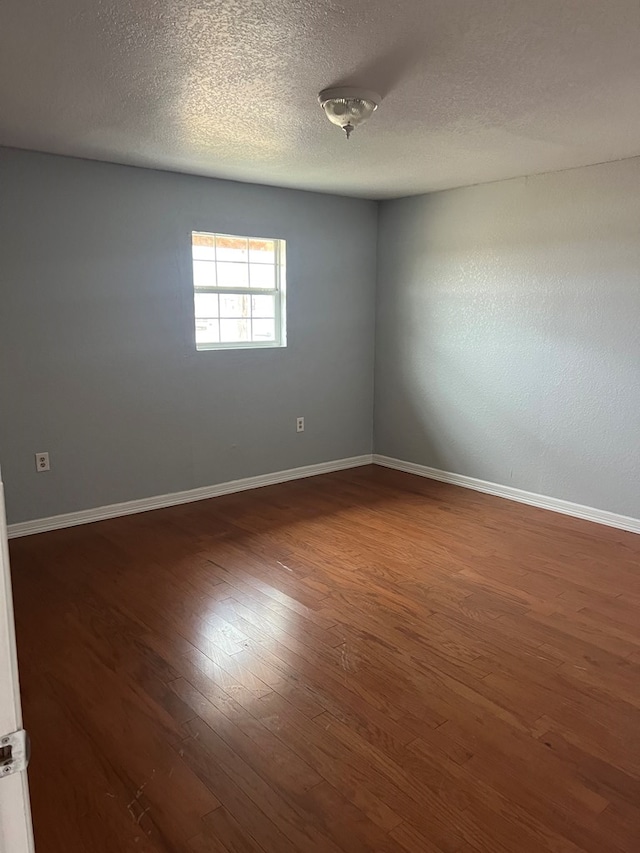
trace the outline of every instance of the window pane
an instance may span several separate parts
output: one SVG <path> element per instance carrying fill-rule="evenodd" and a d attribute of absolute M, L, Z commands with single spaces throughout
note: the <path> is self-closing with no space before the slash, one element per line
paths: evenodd
<path fill-rule="evenodd" d="M 225 236 L 218 235 L 216 239 L 217 260 L 225 262 L 248 262 L 248 239 L 239 237 Z"/>
<path fill-rule="evenodd" d="M 219 328 L 217 319 L 196 319 L 195 334 L 196 343 L 200 344 L 213 343 L 218 343 L 220 339 L 219 336 Z"/>
<path fill-rule="evenodd" d="M 252 339 L 255 341 L 275 341 L 275 320 L 271 319 L 257 319 L 252 321 Z"/>
<path fill-rule="evenodd" d="M 229 343 L 232 342 L 247 342 L 250 340 L 249 333 L 249 321 L 245 319 L 224 319 L 220 321 L 221 335 L 221 341 Z"/>
<path fill-rule="evenodd" d="M 252 316 L 260 318 L 275 318 L 275 297 L 270 295 L 255 295 L 251 297 L 252 307 Z"/>
<path fill-rule="evenodd" d="M 220 294 L 220 306 L 221 316 L 226 318 L 245 317 L 249 317 L 250 310 L 249 303 L 249 297 L 245 295 Z"/>
<path fill-rule="evenodd" d="M 272 240 L 249 240 L 249 259 L 250 263 L 260 263 L 275 264 L 275 242 Z"/>
<path fill-rule="evenodd" d="M 248 265 L 241 263 L 229 263 L 226 262 L 217 264 L 218 284 L 221 287 L 238 288 L 245 288 L 249 286 L 248 277 Z"/>
<path fill-rule="evenodd" d="M 275 270 L 275 266 L 263 264 L 250 264 L 250 283 L 251 287 L 256 288 L 275 289 L 276 285 Z"/>
<path fill-rule="evenodd" d="M 195 232 L 192 235 L 192 255 L 194 259 L 211 260 L 215 260 L 215 235 Z"/>
<path fill-rule="evenodd" d="M 211 287 L 216 286 L 216 264 L 213 262 L 193 260 L 193 271 L 194 287 Z"/>
<path fill-rule="evenodd" d="M 195 293 L 194 297 L 195 305 L 195 316 L 202 318 L 211 318 L 219 316 L 218 303 L 218 295 L 209 293 Z"/>
<path fill-rule="evenodd" d="M 281 315 L 283 304 L 279 291 L 281 262 L 284 263 L 285 244 L 283 240 L 192 231 L 192 255 L 196 341 L 198 349 L 217 348 L 221 346 L 234 347 L 284 344 L 284 319 Z"/>

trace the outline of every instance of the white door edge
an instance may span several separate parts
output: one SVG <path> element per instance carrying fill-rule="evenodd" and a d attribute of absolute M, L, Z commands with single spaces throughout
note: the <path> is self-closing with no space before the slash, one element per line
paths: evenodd
<path fill-rule="evenodd" d="M 17 662 L 13 606 L 3 485 L 0 473 L 0 736 L 22 729 L 22 719 Z M 34 845 L 27 777 L 27 771 L 22 771 L 0 779 L 0 853 L 33 853 Z"/>

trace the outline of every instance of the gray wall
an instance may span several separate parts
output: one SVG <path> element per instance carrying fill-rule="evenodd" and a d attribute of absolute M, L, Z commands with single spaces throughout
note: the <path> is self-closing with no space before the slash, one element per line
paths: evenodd
<path fill-rule="evenodd" d="M 372 429 L 376 204 L 371 202 L 248 185 L 0 149 L 0 461 L 5 482 L 9 521 L 14 522 L 201 486 L 372 451 Z M 288 348 L 271 350 L 196 352 L 193 339 L 193 304 L 190 262 L 190 231 L 194 229 L 286 238 L 287 242 Z M 52 472 L 36 474 L 34 452 L 50 451 Z M 295 417 L 306 416 L 306 433 L 295 434 Z"/>
<path fill-rule="evenodd" d="M 11 523 L 371 452 L 373 382 L 375 246 L 378 235 L 378 306 L 376 336 L 375 450 L 380 453 L 637 517 L 640 508 L 640 159 L 382 203 L 378 213 L 373 203 L 0 149 L 0 453 Z M 278 236 L 288 239 L 288 348 L 275 350 L 195 352 L 189 234 L 194 229 Z M 53 471 L 37 475 L 32 454 L 48 449 Z M 306 433 L 296 435 L 294 420 L 306 416 Z"/>
<path fill-rule="evenodd" d="M 633 160 L 382 203 L 380 210 L 378 242 L 378 303 L 376 348 L 375 449 L 378 453 L 640 518 L 640 159 Z"/>

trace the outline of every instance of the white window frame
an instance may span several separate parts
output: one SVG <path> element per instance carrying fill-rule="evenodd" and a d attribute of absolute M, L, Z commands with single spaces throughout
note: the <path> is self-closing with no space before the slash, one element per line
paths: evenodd
<path fill-rule="evenodd" d="M 199 293 L 207 293 L 254 296 L 259 295 L 273 295 L 275 308 L 275 341 L 258 341 L 199 343 L 195 340 L 195 324 L 198 319 L 194 314 L 194 339 L 197 352 L 203 351 L 245 349 L 269 349 L 286 347 L 286 242 L 283 238 L 267 237 L 256 237 L 198 230 L 192 230 L 191 235 L 193 247 L 193 234 L 200 234 L 213 237 L 226 237 L 245 240 L 265 241 L 274 242 L 275 288 L 234 288 L 214 286 L 196 286 L 193 276 L 193 256 L 191 262 L 192 280 L 194 296 Z"/>

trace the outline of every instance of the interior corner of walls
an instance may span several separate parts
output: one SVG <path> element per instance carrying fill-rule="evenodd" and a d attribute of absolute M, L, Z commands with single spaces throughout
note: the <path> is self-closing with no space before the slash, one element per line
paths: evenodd
<path fill-rule="evenodd" d="M 379 301 L 381 285 L 381 255 L 382 249 L 381 232 L 383 208 L 388 202 L 384 200 L 377 200 L 376 205 L 376 221 L 375 272 L 374 297 L 374 330 L 373 353 L 373 400 L 371 420 L 371 441 L 372 453 L 376 453 L 376 418 L 378 381 L 379 329 Z"/>

